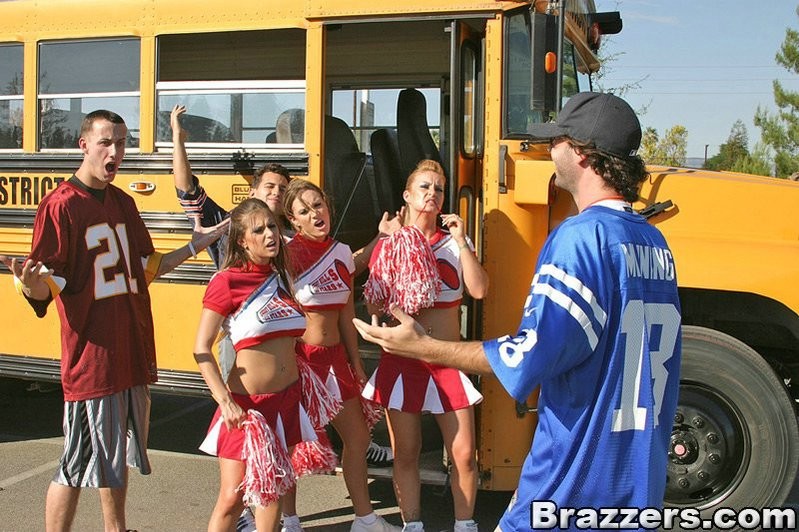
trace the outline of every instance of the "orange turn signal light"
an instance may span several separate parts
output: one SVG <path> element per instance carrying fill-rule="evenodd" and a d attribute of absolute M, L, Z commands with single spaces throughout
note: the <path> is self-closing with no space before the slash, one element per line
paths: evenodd
<path fill-rule="evenodd" d="M 557 69 L 557 54 L 554 52 L 547 52 L 545 55 L 545 59 L 544 64 L 545 72 L 549 74 L 555 73 Z"/>

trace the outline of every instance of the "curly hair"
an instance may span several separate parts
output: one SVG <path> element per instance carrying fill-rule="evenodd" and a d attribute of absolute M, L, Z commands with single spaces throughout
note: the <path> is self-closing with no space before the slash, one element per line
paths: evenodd
<path fill-rule="evenodd" d="M 650 176 L 643 161 L 638 155 L 634 156 L 623 158 L 603 152 L 594 147 L 593 143 L 582 142 L 569 138 L 569 143 L 580 153 L 585 155 L 590 166 L 606 183 L 620 194 L 627 201 L 631 203 L 639 199 L 640 185 Z"/>
<path fill-rule="evenodd" d="M 279 225 L 274 214 L 265 202 L 256 198 L 247 198 L 234 208 L 230 213 L 230 222 L 225 259 L 220 269 L 226 269 L 232 267 L 241 267 L 246 269 L 251 262 L 249 255 L 240 243 L 250 225 L 250 218 L 257 213 L 264 213 L 268 219 L 276 224 L 278 236 L 278 254 L 272 261 L 272 266 L 277 273 L 289 293 L 293 298 L 293 287 L 288 269 L 288 258 L 284 242 L 280 233 Z"/>

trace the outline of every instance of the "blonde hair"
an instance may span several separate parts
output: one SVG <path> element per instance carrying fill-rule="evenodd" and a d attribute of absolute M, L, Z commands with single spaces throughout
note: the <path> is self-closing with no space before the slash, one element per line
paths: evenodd
<path fill-rule="evenodd" d="M 406 181 L 405 190 L 409 190 L 417 175 L 424 172 L 433 172 L 438 174 L 441 176 L 446 177 L 443 167 L 436 160 L 425 159 L 420 161 L 408 177 Z"/>

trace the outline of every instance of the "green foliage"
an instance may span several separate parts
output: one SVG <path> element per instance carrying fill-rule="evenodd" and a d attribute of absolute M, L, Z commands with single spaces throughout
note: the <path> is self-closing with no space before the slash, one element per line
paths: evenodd
<path fill-rule="evenodd" d="M 731 171 L 755 175 L 772 176 L 772 163 L 768 147 L 762 143 L 757 143 L 752 152 L 747 154 L 734 162 L 733 166 L 730 169 Z"/>
<path fill-rule="evenodd" d="M 758 107 L 754 119 L 755 125 L 761 129 L 761 137 L 765 145 L 773 150 L 777 177 L 786 177 L 799 170 L 799 93 L 786 90 L 779 81 L 775 80 L 773 84 L 773 88 L 775 103 L 778 109 L 774 115 L 765 110 Z M 776 62 L 794 74 L 799 74 L 799 31 L 787 27 L 785 39 L 776 55 Z"/>
<path fill-rule="evenodd" d="M 667 166 L 684 166 L 686 162 L 687 138 L 687 129 L 681 125 L 676 125 L 666 131 L 665 136 L 661 139 L 656 129 L 649 127 L 643 130 L 641 146 L 639 153 L 642 158 L 646 163 Z"/>
<path fill-rule="evenodd" d="M 719 153 L 706 161 L 704 168 L 720 171 L 731 170 L 739 160 L 749 156 L 748 145 L 748 135 L 746 127 L 741 120 L 737 120 L 732 127 L 729 135 L 727 141 L 720 146 Z"/>

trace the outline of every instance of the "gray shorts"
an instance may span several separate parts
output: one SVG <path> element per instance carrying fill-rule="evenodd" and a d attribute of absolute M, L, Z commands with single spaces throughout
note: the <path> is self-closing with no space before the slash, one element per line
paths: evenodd
<path fill-rule="evenodd" d="M 140 385 L 109 396 L 81 401 L 65 401 L 63 425 L 65 440 L 64 451 L 53 482 L 72 487 L 116 488 L 125 487 L 127 466 L 137 467 L 143 475 L 149 474 L 151 469 L 146 450 L 149 428 L 150 406 L 151 402 L 148 386 Z"/>

